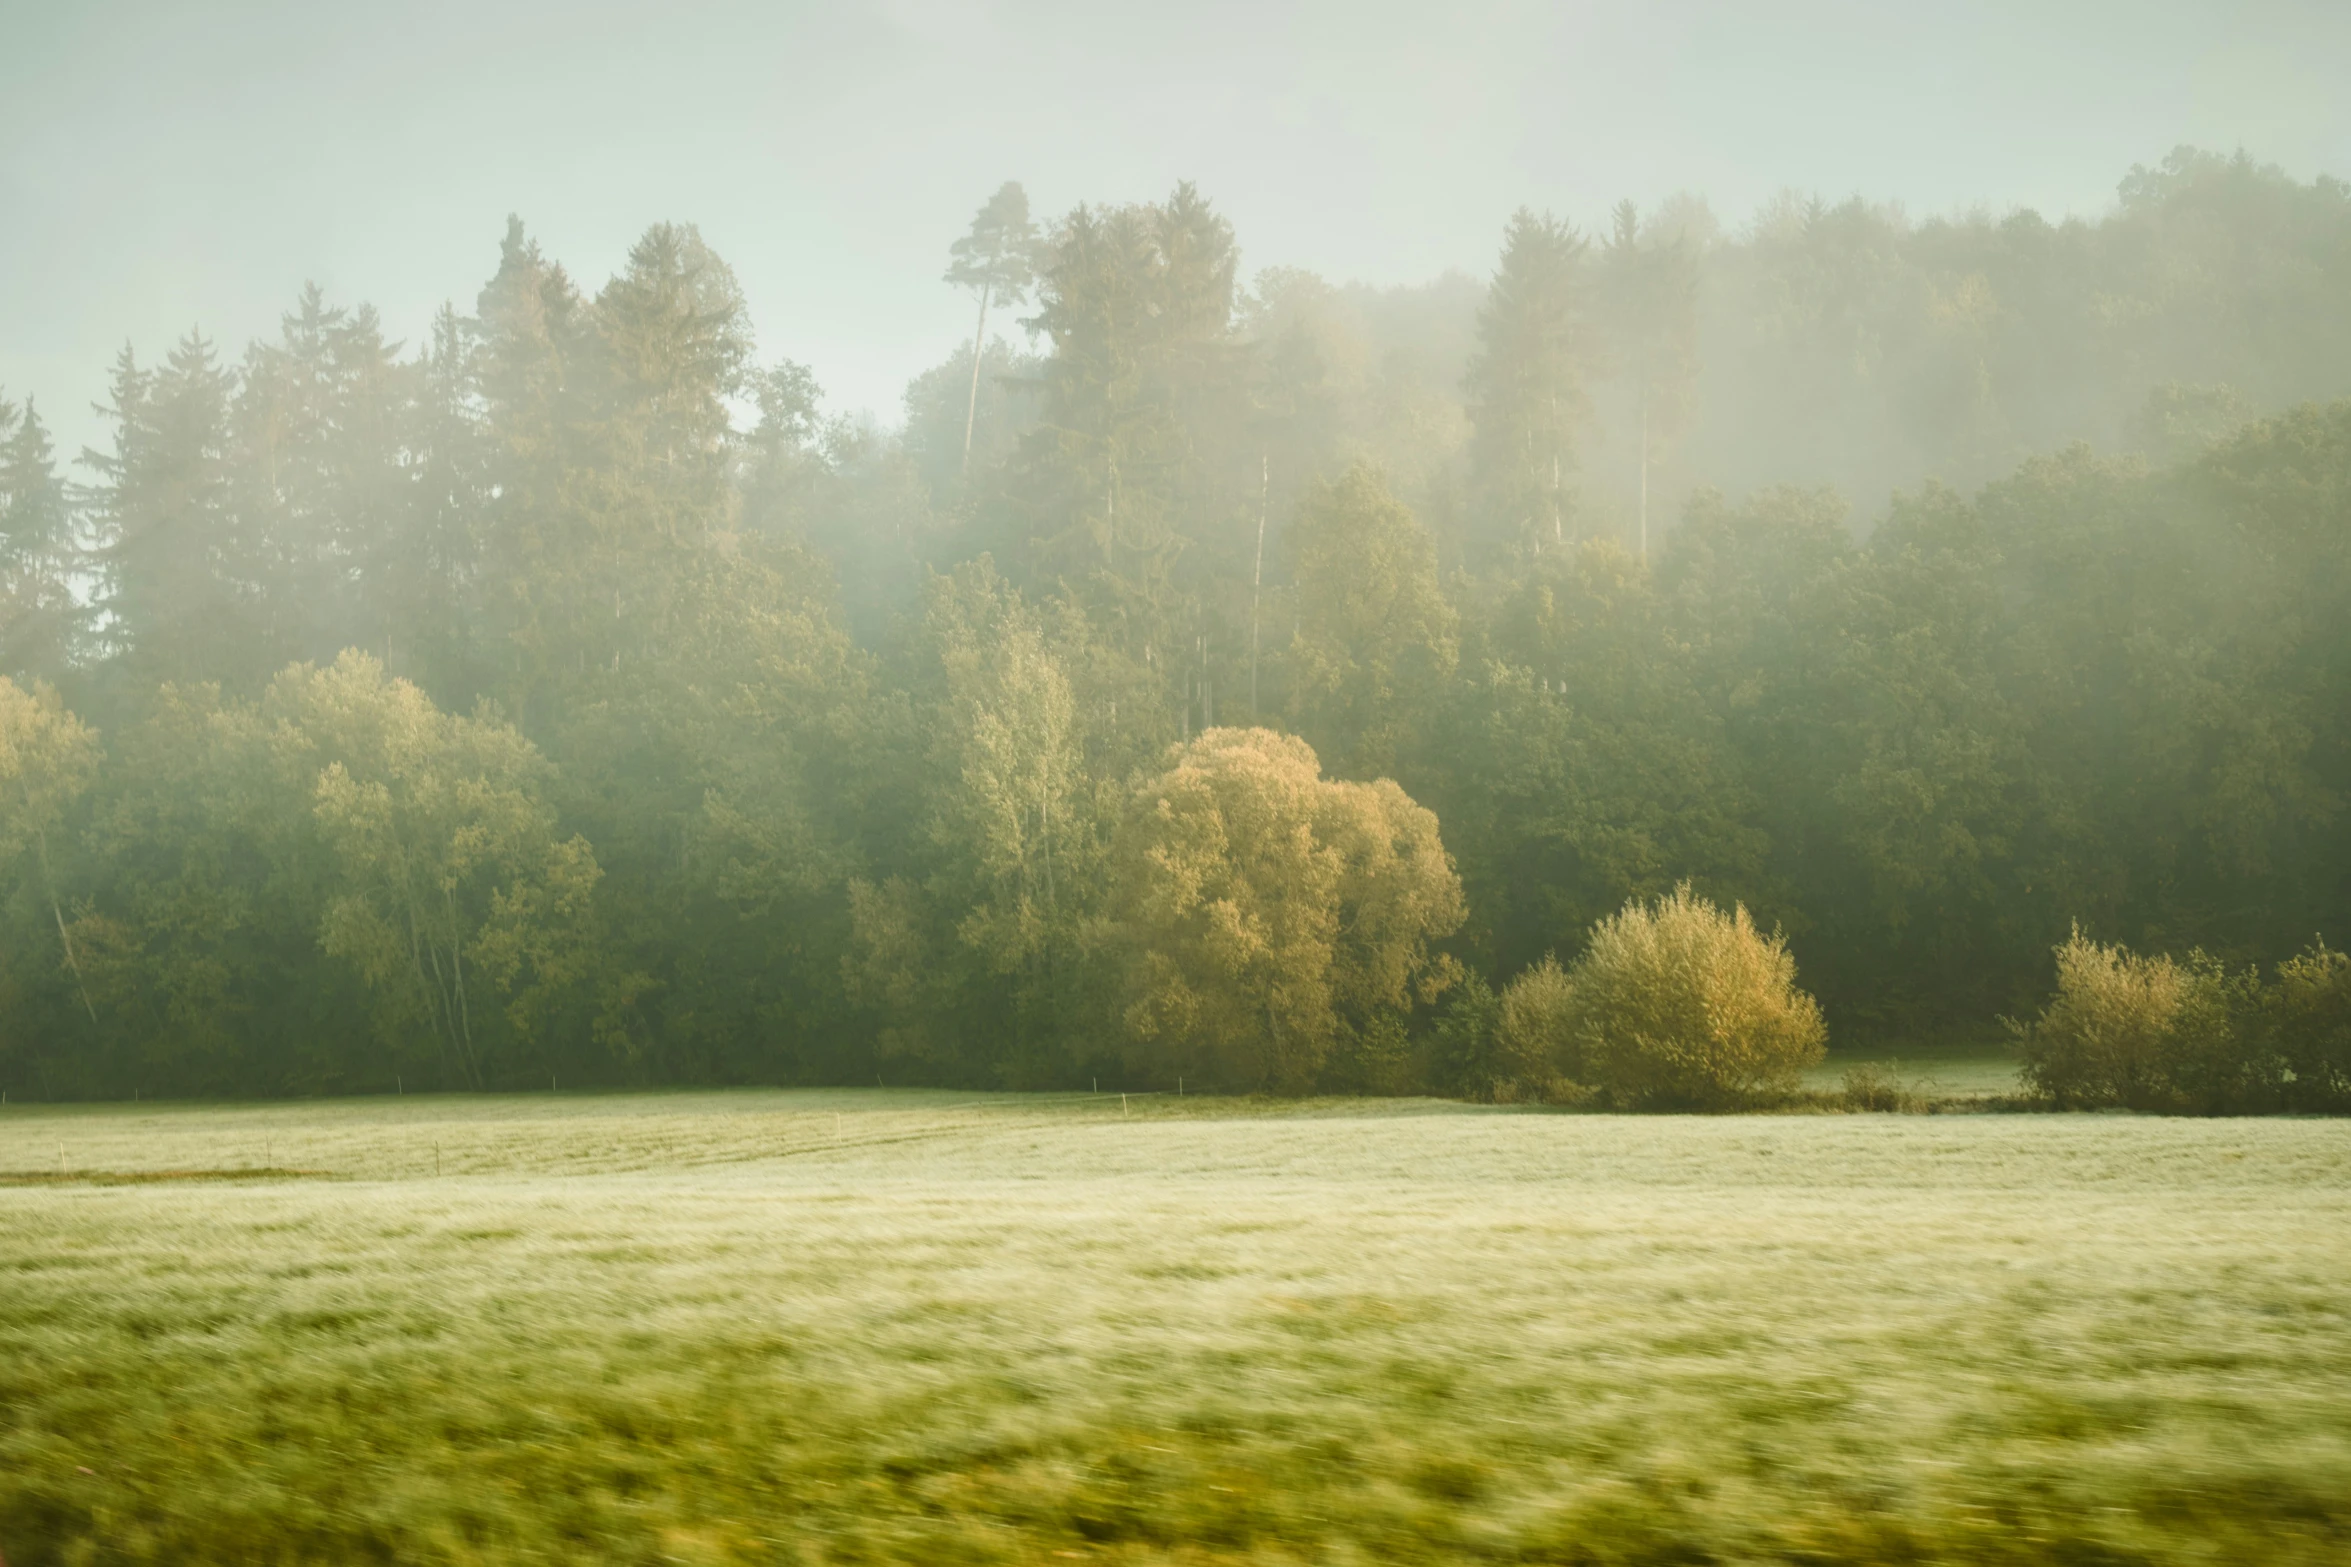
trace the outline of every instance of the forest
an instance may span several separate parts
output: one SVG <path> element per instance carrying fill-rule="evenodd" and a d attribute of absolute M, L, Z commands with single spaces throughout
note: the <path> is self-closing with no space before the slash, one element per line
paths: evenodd
<path fill-rule="evenodd" d="M 1490 276 L 1381 288 L 1244 265 L 1234 229 L 1200 190 L 1039 216 L 1009 183 L 941 243 L 942 287 L 968 291 L 973 335 L 908 387 L 899 424 L 830 415 L 810 370 L 757 344 L 738 281 L 691 224 L 658 223 L 592 288 L 511 221 L 480 292 L 404 343 L 366 305 L 303 292 L 275 337 L 234 353 L 198 335 L 115 362 L 98 449 L 60 453 L 35 388 L 0 395 L 0 1082 L 16 1099 L 745 1083 L 1479 1093 L 1489 1071 L 1463 1018 L 1549 959 L 1570 963 L 1625 902 L 1690 889 L 1781 933 L 1835 1043 L 1988 1034 L 2049 996 L 2068 935 L 2265 968 L 2351 926 L 2351 186 L 2185 148 L 2122 179 L 2113 208 L 2090 220 L 1784 199 L 1733 225 L 1686 196 L 1584 227 L 1529 209 L 1501 221 Z"/>

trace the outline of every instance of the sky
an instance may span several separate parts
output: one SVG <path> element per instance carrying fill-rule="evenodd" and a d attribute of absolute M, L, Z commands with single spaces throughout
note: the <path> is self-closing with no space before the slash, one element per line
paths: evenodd
<path fill-rule="evenodd" d="M 392 334 L 415 341 L 442 300 L 471 308 L 511 211 L 591 289 L 651 222 L 692 221 L 740 275 L 765 357 L 809 364 L 836 410 L 895 419 L 902 385 L 969 333 L 970 302 L 939 280 L 948 246 L 999 183 L 1018 178 L 1045 217 L 1084 202 L 1153 199 L 1188 177 L 1235 223 L 1247 272 L 1277 264 L 1388 285 L 1490 267 L 1503 221 L 1521 204 L 1595 224 L 1614 201 L 1699 192 L 1731 226 L 1780 190 L 1899 201 L 1916 216 L 1978 206 L 2096 217 L 2126 171 L 2183 143 L 2248 152 L 2301 178 L 2351 171 L 2351 0 L 2044 0 L 2024 5 L 1845 0 L 1426 4 L 1069 0 L 769 0 L 761 4 L 410 0 L 397 4 L 0 0 L 0 392 L 36 395 L 68 451 L 103 433 L 88 409 L 123 343 L 153 359 L 194 326 L 235 355 L 316 280 L 336 303 L 374 302 Z"/>

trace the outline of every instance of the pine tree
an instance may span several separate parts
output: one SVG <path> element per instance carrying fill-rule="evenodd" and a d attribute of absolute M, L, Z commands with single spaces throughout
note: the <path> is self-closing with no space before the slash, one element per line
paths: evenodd
<path fill-rule="evenodd" d="M 1038 236 L 1022 186 L 1009 180 L 976 214 L 968 234 L 951 245 L 951 263 L 943 281 L 972 289 L 978 296 L 978 316 L 973 343 L 970 387 L 968 392 L 961 469 L 968 474 L 977 409 L 980 374 L 986 348 L 986 321 L 991 302 L 1008 306 L 1024 302 L 1033 283 Z"/>
<path fill-rule="evenodd" d="M 65 487 L 55 471 L 54 446 L 32 400 L 28 398 L 19 414 L 0 402 L 0 673 L 20 679 L 55 681 L 79 660 L 87 628 L 85 614 L 71 585 L 80 552 L 76 517 Z"/>
<path fill-rule="evenodd" d="M 1605 323 L 1617 371 L 1634 396 L 1638 454 L 1638 551 L 1644 561 L 1648 555 L 1651 476 L 1660 451 L 1687 427 L 1697 385 L 1697 261 L 1684 240 L 1642 236 L 1635 205 L 1625 200 L 1613 212 L 1613 230 L 1604 248 L 1601 289 Z"/>
<path fill-rule="evenodd" d="M 1530 543 L 1539 548 L 1564 542 L 1573 505 L 1569 486 L 1576 467 L 1575 434 L 1588 409 L 1583 377 L 1589 353 L 1585 315 L 1584 242 L 1566 222 L 1521 208 L 1506 228 L 1502 259 L 1478 322 L 1478 349 L 1466 385 L 1474 427 L 1473 466 L 1483 512 L 1483 530 L 1488 547 Z"/>
<path fill-rule="evenodd" d="M 483 513 L 479 602 L 483 688 L 502 695 L 528 731 L 537 732 L 561 663 L 574 678 L 584 672 L 585 650 L 574 646 L 554 620 L 560 606 L 550 601 L 555 579 L 585 552 L 565 509 L 570 459 L 580 442 L 581 400 L 573 386 L 585 334 L 583 303 L 563 268 L 546 260 L 517 217 L 510 217 L 497 271 L 477 300 L 477 382 L 481 403 Z"/>
<path fill-rule="evenodd" d="M 274 665 L 275 648 L 252 614 L 263 574 L 257 541 L 239 529 L 230 503 L 229 408 L 235 378 L 218 364 L 209 341 L 191 331 L 157 372 L 141 370 L 127 346 L 116 362 L 109 403 L 99 409 L 116 423 L 113 452 L 84 454 L 102 480 L 92 496 L 98 530 L 99 604 L 106 617 L 106 641 L 142 679 L 214 680 L 254 688 Z"/>
<path fill-rule="evenodd" d="M 415 375 L 383 336 L 373 308 L 330 308 L 315 284 L 307 286 L 296 310 L 283 318 L 280 341 L 249 349 L 233 412 L 232 506 L 239 535 L 248 541 L 259 572 L 255 613 L 278 663 L 299 659 L 325 662 L 350 645 L 382 651 L 390 630 L 370 604 L 371 586 L 408 508 L 412 476 L 403 441 Z"/>
<path fill-rule="evenodd" d="M 1125 648 L 1172 686 L 1166 655 L 1173 643 L 1190 641 L 1199 616 L 1174 575 L 1198 525 L 1225 514 L 1218 485 L 1241 479 L 1211 467 L 1212 454 L 1244 443 L 1213 438 L 1220 421 L 1245 421 L 1240 352 L 1231 332 L 1237 255 L 1230 225 L 1186 182 L 1163 205 L 1097 210 L 1081 206 L 1062 226 L 1041 277 L 1039 313 L 1027 323 L 1047 336 L 1053 351 L 1044 369 L 1041 425 L 1026 444 L 1019 498 L 1027 509 L 1039 575 L 1062 574 L 1090 585 L 1089 604 Z"/>
<path fill-rule="evenodd" d="M 482 688 L 474 632 L 485 509 L 488 503 L 478 376 L 478 331 L 445 303 L 413 368 L 415 396 L 405 409 L 407 427 L 402 443 L 415 477 L 394 530 L 373 556 L 363 586 L 365 620 L 381 629 L 388 671 L 414 680 L 444 704 L 462 707 Z"/>

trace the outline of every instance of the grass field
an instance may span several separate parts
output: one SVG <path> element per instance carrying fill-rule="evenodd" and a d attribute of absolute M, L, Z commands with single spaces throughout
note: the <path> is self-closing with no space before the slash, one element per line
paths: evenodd
<path fill-rule="evenodd" d="M 1621 1118 L 1405 1102 L 1269 1105 L 1204 1100 L 746 1092 L 626 1097 L 418 1098 L 252 1107 L 7 1107 L 0 1123 L 0 1549 L 10 1563 L 523 1562 L 2345 1562 L 2351 1546 L 2351 1123 L 2016 1115 Z"/>
<path fill-rule="evenodd" d="M 1838 1089 L 1846 1072 L 1856 1067 L 1870 1067 L 1923 1099 L 1955 1104 L 1992 1099 L 2012 1099 L 2023 1094 L 2020 1058 L 2011 1051 L 1972 1043 L 1914 1046 L 1902 1051 L 1878 1050 L 1833 1053 L 1803 1074 L 1803 1086 L 1816 1092 Z"/>

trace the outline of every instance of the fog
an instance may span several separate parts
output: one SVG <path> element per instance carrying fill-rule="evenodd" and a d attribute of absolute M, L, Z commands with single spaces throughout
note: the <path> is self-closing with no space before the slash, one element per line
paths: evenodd
<path fill-rule="evenodd" d="M 2351 954 L 2351 5 L 830 4 L 0 5 L 0 1563 L 1819 1562 L 2339 1563 L 2351 1559 Z"/>
<path fill-rule="evenodd" d="M 1444 22 L 1346 9 L 888 6 L 863 9 L 18 10 L 10 18 L 0 321 L 0 1081 L 51 1095 L 716 1081 L 1208 1084 L 1299 1092 L 1589 1093 L 1710 1104 L 1755 1088 L 1639 1088 L 1512 1023 L 1600 996 L 1612 921 L 1745 931 L 1791 1071 L 1823 1042 L 1990 1035 L 2079 974 L 2223 960 L 2297 995 L 2351 920 L 2351 740 L 2338 491 L 2351 425 L 2351 124 L 2331 72 L 2351 27 L 2334 9 L 1799 7 L 1490 8 Z M 2336 1093 L 2266 1044 L 2212 1104 L 2307 1107 Z M 1206 909 L 1230 909 L 1261 955 L 1220 947 Z"/>
<path fill-rule="evenodd" d="M 1503 219 L 1522 204 L 1601 226 L 1612 203 L 1696 191 L 1732 229 L 1782 190 L 1902 204 L 1915 218 L 1977 206 L 2094 216 L 2110 208 L 2121 172 L 2183 143 L 2252 153 L 2301 179 L 2351 163 L 2351 108 L 2340 89 L 2351 11 L 2327 0 L 1898 6 L 1859 3 L 1466 5 L 1292 4 L 636 4 L 47 4 L 0 0 L 0 388 L 37 393 L 69 453 L 97 434 L 84 411 L 125 339 L 152 355 L 194 325 L 230 349 L 267 332 L 307 280 L 342 302 L 373 301 L 394 336 L 416 341 L 439 303 L 471 299 L 512 211 L 583 279 L 608 275 L 648 222 L 693 221 L 740 275 L 764 354 L 811 365 L 834 408 L 897 418 L 901 387 L 959 340 L 964 301 L 937 282 L 940 247 L 1003 179 L 1021 179 L 1041 214 L 1092 201 L 1146 200 L 1193 179 L 1237 228 L 1245 276 L 1276 264 L 1388 285 L 1490 270 Z"/>

